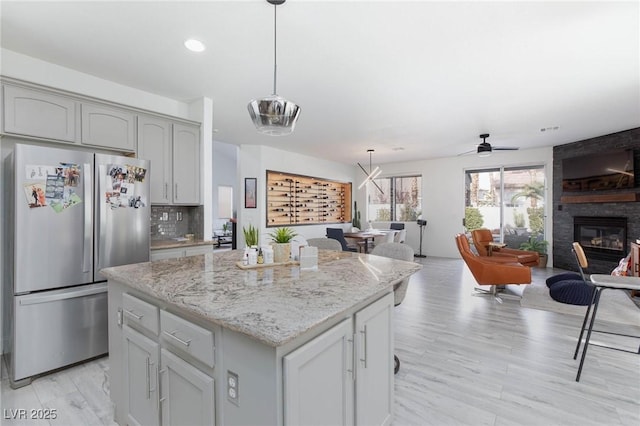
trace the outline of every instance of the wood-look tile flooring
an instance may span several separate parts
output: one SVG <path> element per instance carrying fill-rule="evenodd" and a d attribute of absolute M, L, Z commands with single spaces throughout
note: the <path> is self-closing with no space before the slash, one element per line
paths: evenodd
<path fill-rule="evenodd" d="M 582 318 L 571 315 L 521 308 L 518 301 L 505 299 L 503 304 L 496 303 L 491 297 L 471 297 L 474 281 L 460 259 L 425 258 L 420 260 L 425 267 L 412 278 L 406 298 L 395 310 L 395 351 L 401 360 L 401 370 L 395 377 L 395 425 L 640 425 L 640 356 L 590 346 L 581 381 L 575 383 L 578 362 L 573 360 L 573 353 Z M 107 374 L 109 358 L 103 358 L 38 378 L 29 386 L 16 390 L 10 389 L 3 370 L 1 387 L 1 425 L 113 425 Z M 15 421 L 4 418 L 9 409 L 28 409 L 47 408 L 57 409 L 58 418 L 54 420 Z M 541 282 L 556 271 L 536 269 L 534 280 Z M 621 327 L 626 331 L 640 331 L 631 327 Z M 521 291 L 522 287 L 514 287 L 515 292 Z"/>

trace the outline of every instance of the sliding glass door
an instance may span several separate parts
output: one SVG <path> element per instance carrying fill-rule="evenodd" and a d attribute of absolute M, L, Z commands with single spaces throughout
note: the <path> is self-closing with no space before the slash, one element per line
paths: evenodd
<path fill-rule="evenodd" d="M 527 166 L 525 167 L 506 167 L 472 170 L 465 171 L 465 227 L 467 231 L 479 228 L 487 228 L 491 230 L 496 242 L 503 242 L 514 248 L 519 248 L 521 243 L 526 241 L 532 236 L 544 240 L 545 175 L 543 166 Z"/>

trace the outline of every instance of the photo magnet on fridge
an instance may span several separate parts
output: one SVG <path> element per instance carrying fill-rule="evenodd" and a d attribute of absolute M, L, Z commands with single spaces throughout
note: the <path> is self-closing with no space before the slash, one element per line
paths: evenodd
<path fill-rule="evenodd" d="M 25 165 L 25 176 L 27 180 L 45 180 L 47 177 L 47 175 L 55 174 L 56 166 L 40 165 Z"/>
<path fill-rule="evenodd" d="M 46 187 L 44 183 L 33 183 L 29 184 L 24 184 L 24 192 L 27 199 L 27 202 L 30 208 L 41 207 L 47 206 L 47 201 L 46 197 L 45 192 Z"/>

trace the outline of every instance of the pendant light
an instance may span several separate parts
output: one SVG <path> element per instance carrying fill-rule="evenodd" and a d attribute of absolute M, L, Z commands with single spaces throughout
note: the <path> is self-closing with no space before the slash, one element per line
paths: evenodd
<path fill-rule="evenodd" d="M 374 180 L 378 176 L 381 174 L 382 171 L 377 165 L 375 169 L 372 169 L 372 153 L 375 151 L 372 149 L 368 149 L 367 151 L 370 157 L 369 172 L 367 172 L 365 168 L 359 163 L 357 163 L 358 165 L 367 177 L 359 186 L 358 189 L 360 189 L 364 186 L 369 182 L 373 183 L 380 192 L 384 194 L 384 191 L 380 187 Z"/>
<path fill-rule="evenodd" d="M 276 85 L 277 77 L 277 47 L 276 30 L 277 26 L 276 9 L 278 5 L 283 4 L 286 0 L 267 0 L 267 2 L 274 5 L 274 63 L 273 86 L 273 94 L 264 98 L 251 100 L 247 107 L 252 120 L 258 132 L 273 136 L 287 135 L 293 132 L 298 117 L 300 112 L 300 106 L 277 95 Z"/>

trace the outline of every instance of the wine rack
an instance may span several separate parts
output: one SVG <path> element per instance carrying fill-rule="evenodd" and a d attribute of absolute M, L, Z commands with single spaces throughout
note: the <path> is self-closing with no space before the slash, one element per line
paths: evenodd
<path fill-rule="evenodd" d="M 313 177 L 267 170 L 266 207 L 267 227 L 276 227 L 293 225 L 345 223 L 351 221 L 351 195 L 352 184 Z"/>

